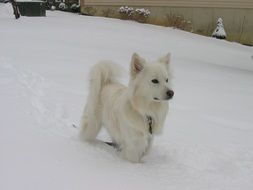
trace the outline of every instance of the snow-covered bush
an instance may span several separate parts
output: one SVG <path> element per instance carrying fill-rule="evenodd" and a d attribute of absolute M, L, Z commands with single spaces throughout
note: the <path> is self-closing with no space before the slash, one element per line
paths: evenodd
<path fill-rule="evenodd" d="M 80 5 L 78 5 L 74 3 L 74 5 L 73 3 L 70 7 L 70 10 L 73 12 L 80 12 Z"/>
<path fill-rule="evenodd" d="M 149 16 L 150 15 L 150 11 L 148 9 L 140 8 L 135 9 L 132 7 L 125 6 L 121 6 L 118 10 L 119 14 L 120 14 L 122 19 L 126 19 L 135 20 L 139 22 L 145 22 Z"/>
<path fill-rule="evenodd" d="M 50 10 L 54 11 L 55 9 L 56 11 L 56 7 L 55 6 L 51 6 Z"/>
<path fill-rule="evenodd" d="M 133 16 L 132 15 L 134 12 L 134 8 L 132 7 L 125 6 L 121 6 L 118 10 L 119 13 L 122 14 L 129 16 Z"/>
<path fill-rule="evenodd" d="M 134 10 L 134 8 L 132 7 L 125 6 L 121 6 L 118 10 L 119 13 L 122 19 L 124 19 L 131 20 L 133 16 Z"/>
<path fill-rule="evenodd" d="M 223 21 L 222 18 L 219 18 L 217 22 L 217 26 L 213 33 L 212 32 L 212 37 L 214 37 L 220 39 L 226 39 L 226 33 L 223 25 Z"/>
<path fill-rule="evenodd" d="M 135 10 L 134 19 L 135 20 L 138 22 L 144 23 L 145 22 L 146 22 L 150 14 L 150 11 L 147 9 L 141 8 L 139 8 Z"/>
<path fill-rule="evenodd" d="M 75 3 L 71 5 L 70 7 L 71 11 L 72 9 L 76 9 L 77 5 L 77 3 L 76 5 Z"/>
<path fill-rule="evenodd" d="M 148 9 L 140 8 L 141 9 L 136 9 L 135 12 L 140 15 L 146 18 L 149 17 L 150 13 L 151 13 Z"/>
<path fill-rule="evenodd" d="M 64 3 L 62 1 L 59 5 L 59 9 L 63 11 L 66 11 L 68 8 L 68 6 Z"/>

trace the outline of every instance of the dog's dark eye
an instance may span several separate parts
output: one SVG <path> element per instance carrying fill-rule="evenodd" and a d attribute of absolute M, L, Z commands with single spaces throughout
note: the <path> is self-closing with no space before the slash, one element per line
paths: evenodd
<path fill-rule="evenodd" d="M 157 84 L 160 82 L 156 79 L 154 79 L 153 78 L 152 83 Z"/>
<path fill-rule="evenodd" d="M 168 83 L 168 79 L 166 79 L 166 83 Z"/>

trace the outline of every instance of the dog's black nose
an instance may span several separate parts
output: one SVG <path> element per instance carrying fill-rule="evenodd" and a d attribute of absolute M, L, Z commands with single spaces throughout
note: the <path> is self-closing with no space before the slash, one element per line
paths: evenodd
<path fill-rule="evenodd" d="M 167 96 L 170 100 L 174 95 L 174 91 L 170 90 L 168 90 L 167 92 Z"/>

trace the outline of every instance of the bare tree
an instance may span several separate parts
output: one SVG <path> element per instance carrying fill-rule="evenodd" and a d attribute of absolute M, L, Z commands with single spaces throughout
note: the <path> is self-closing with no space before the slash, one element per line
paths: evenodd
<path fill-rule="evenodd" d="M 14 14 L 16 19 L 20 18 L 20 14 L 18 6 L 15 0 L 10 0 L 10 1 L 12 5 Z"/>

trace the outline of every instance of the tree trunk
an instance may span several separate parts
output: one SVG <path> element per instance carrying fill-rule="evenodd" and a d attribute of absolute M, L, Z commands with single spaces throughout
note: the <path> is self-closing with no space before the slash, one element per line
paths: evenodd
<path fill-rule="evenodd" d="M 16 19 L 20 18 L 20 14 L 18 6 L 15 0 L 10 0 L 11 3 L 13 8 L 14 14 Z"/>

